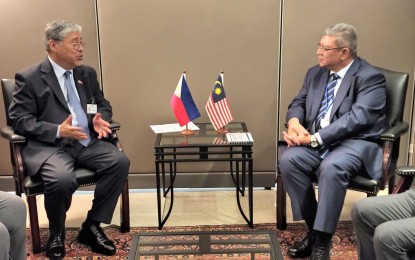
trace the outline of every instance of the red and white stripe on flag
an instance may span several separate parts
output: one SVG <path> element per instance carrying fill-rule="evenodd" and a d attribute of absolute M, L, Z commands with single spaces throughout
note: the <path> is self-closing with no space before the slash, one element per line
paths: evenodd
<path fill-rule="evenodd" d="M 224 136 L 222 137 L 215 137 L 215 140 L 214 138 L 213 144 L 220 144 L 218 145 L 223 144 L 227 144 L 227 142 Z"/>
<path fill-rule="evenodd" d="M 211 94 L 208 101 L 205 106 L 206 110 L 211 122 L 215 129 L 216 130 L 220 129 L 221 128 L 226 125 L 233 120 L 233 116 L 229 108 L 228 101 L 227 103 L 227 98 L 224 98 L 216 103 L 213 101 L 212 94 Z"/>

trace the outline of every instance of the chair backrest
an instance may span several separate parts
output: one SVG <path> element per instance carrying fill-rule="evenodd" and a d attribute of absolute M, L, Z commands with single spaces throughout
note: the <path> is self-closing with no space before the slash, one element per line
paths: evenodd
<path fill-rule="evenodd" d="M 397 72 L 377 67 L 378 70 L 383 73 L 386 79 L 386 94 L 387 98 L 386 103 L 387 116 L 392 127 L 398 122 L 402 122 L 403 118 L 406 96 L 409 77 L 408 73 Z"/>
<path fill-rule="evenodd" d="M 376 68 L 385 75 L 386 83 L 386 110 L 389 122 L 392 127 L 399 123 L 403 121 L 403 117 L 406 97 L 407 88 L 409 79 L 409 74 L 400 72 L 393 71 L 382 68 Z M 381 183 L 381 189 L 383 189 L 391 177 L 393 179 L 395 175 L 395 171 L 399 155 L 400 145 L 400 138 L 399 138 L 393 142 L 393 147 L 390 154 L 389 159 L 389 163 L 387 167 L 386 171 Z"/>
<path fill-rule="evenodd" d="M 11 126 L 8 110 L 12 102 L 13 98 L 13 93 L 15 85 L 15 80 L 13 79 L 2 79 L 1 81 L 3 97 L 4 109 L 5 107 L 6 121 L 8 126 Z"/>

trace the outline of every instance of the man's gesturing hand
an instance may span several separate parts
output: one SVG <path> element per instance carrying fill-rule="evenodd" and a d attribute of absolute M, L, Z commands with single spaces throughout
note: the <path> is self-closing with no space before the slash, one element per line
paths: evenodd
<path fill-rule="evenodd" d="M 98 133 L 98 139 L 105 138 L 110 134 L 112 133 L 111 129 L 109 127 L 110 125 L 111 124 L 102 119 L 102 117 L 100 113 L 98 113 L 94 116 L 93 121 L 94 130 Z"/>
<path fill-rule="evenodd" d="M 72 120 L 73 116 L 71 115 L 69 115 L 67 119 L 60 125 L 59 132 L 60 137 L 71 138 L 79 140 L 83 140 L 87 138 L 87 134 L 85 133 L 81 127 L 78 127 L 72 126 Z"/>

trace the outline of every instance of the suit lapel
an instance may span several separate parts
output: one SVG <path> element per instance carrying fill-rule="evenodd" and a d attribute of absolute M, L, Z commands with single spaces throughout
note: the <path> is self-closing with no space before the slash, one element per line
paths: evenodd
<path fill-rule="evenodd" d="M 360 66 L 360 61 L 359 59 L 355 59 L 355 60 L 350 67 L 346 73 L 346 74 L 340 85 L 334 100 L 333 105 L 330 116 L 330 121 L 340 106 L 343 100 L 346 96 L 355 79 L 355 75 L 357 72 Z"/>
<path fill-rule="evenodd" d="M 42 78 L 45 82 L 47 86 L 49 86 L 52 90 L 56 97 L 63 106 L 70 112 L 67 102 L 60 86 L 55 73 L 47 57 L 43 62 L 42 64 L 41 71 L 43 73 Z"/>

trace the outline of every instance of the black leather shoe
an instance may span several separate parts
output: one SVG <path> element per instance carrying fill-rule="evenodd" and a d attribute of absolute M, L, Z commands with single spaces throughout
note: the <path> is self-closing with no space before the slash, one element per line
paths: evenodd
<path fill-rule="evenodd" d="M 52 260 L 58 260 L 63 259 L 66 254 L 65 249 L 64 240 L 65 242 L 65 232 L 61 233 L 57 233 L 53 231 L 49 230 L 49 236 L 46 247 L 46 255 Z"/>
<path fill-rule="evenodd" d="M 313 250 L 311 255 L 310 260 L 329 260 L 330 258 L 330 247 L 315 247 Z"/>
<path fill-rule="evenodd" d="M 77 240 L 81 243 L 90 246 L 92 251 L 98 253 L 103 254 L 108 256 L 116 254 L 116 248 L 113 242 L 107 237 L 102 229 L 99 225 L 87 225 L 83 224 L 78 235 Z"/>
<path fill-rule="evenodd" d="M 293 246 L 288 249 L 288 255 L 294 258 L 302 258 L 309 257 L 311 254 L 313 249 L 314 241 L 315 243 L 315 238 L 314 234 L 313 234 L 309 232 L 309 233 L 302 241 L 298 242 Z"/>

